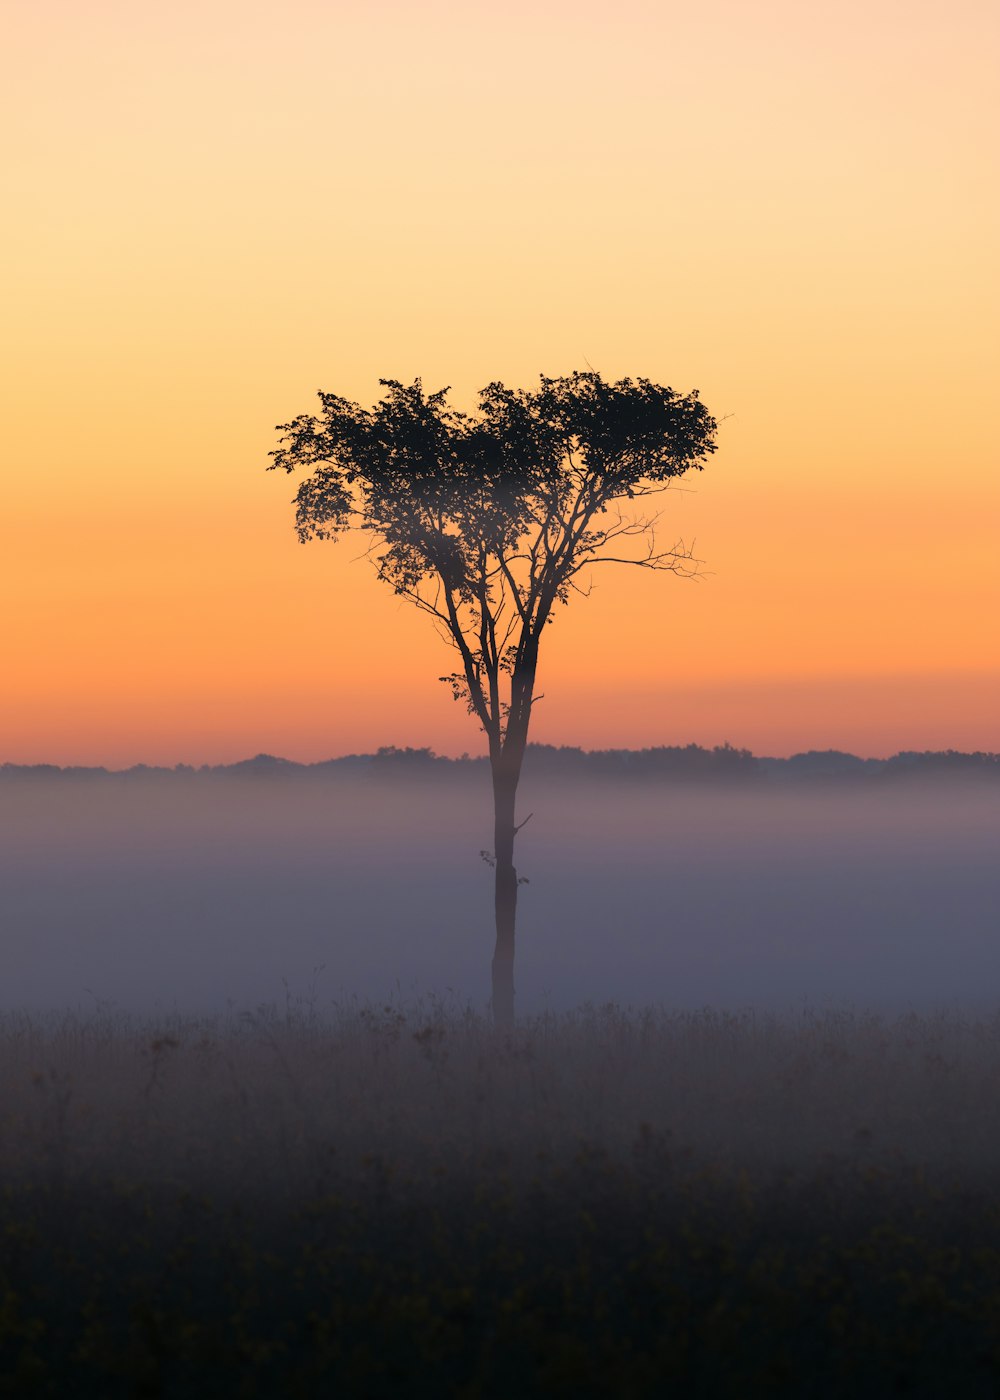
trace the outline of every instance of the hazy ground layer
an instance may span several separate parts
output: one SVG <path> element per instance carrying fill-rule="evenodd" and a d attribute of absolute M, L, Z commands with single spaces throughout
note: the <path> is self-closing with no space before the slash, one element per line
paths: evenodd
<path fill-rule="evenodd" d="M 281 998 L 284 978 L 296 994 L 306 994 L 318 967 L 323 998 L 451 989 L 485 1010 L 492 945 L 492 872 L 479 855 L 493 846 L 488 776 L 474 773 L 450 779 L 243 779 L 13 780 L 0 784 L 0 922 L 5 940 L 2 1007 L 114 1004 L 135 1010 L 160 1006 L 217 1011 Z M 519 1010 L 567 1009 L 585 1000 L 767 1008 L 848 1003 L 886 1010 L 991 1004 L 1000 983 L 1000 864 L 996 857 L 1000 786 L 947 780 L 846 786 L 802 784 L 789 791 L 690 784 L 573 781 L 525 775 L 517 863 L 522 876 L 516 976 Z"/>
<path fill-rule="evenodd" d="M 350 1395 L 663 1395 L 848 1395 L 993 1395 L 1000 1358 L 1000 1106 L 1000 1017 L 624 1013 L 612 1006 L 526 1022 L 509 1041 L 498 1041 L 483 1020 L 452 1006 L 345 1006 L 327 1016 L 302 1003 L 231 1018 L 5 1017 L 0 1022 L 0 1298 L 0 1374 L 18 1396 L 314 1395 L 332 1386 Z"/>

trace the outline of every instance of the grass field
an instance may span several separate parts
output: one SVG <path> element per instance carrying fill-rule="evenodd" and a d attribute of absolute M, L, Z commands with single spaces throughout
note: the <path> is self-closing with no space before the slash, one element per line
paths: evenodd
<path fill-rule="evenodd" d="M 636 1012 L 608 1006 L 526 1021 L 509 1040 L 498 1040 L 482 1018 L 449 1004 L 317 1007 L 300 1002 L 214 1018 L 4 1014 L 0 1019 L 0 1387 L 12 1397 L 371 1396 L 995 1396 L 1000 1388 L 1000 1018 L 816 1013 L 790 1015 Z"/>

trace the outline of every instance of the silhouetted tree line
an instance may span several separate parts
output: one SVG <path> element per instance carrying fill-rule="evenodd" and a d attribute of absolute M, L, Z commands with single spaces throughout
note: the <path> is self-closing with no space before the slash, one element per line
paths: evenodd
<path fill-rule="evenodd" d="M 584 750 L 578 747 L 528 744 L 524 772 L 533 777 L 746 782 L 769 786 L 808 782 L 892 781 L 915 777 L 966 776 L 1000 779 L 1000 754 L 977 751 L 904 751 L 886 759 L 866 758 L 835 750 L 801 752 L 788 758 L 760 757 L 728 743 L 708 749 L 694 744 L 640 749 Z M 265 754 L 227 765 L 157 767 L 141 764 L 119 771 L 104 767 L 0 764 L 0 778 L 75 779 L 196 778 L 297 778 L 344 774 L 366 774 L 377 778 L 450 777 L 473 772 L 484 773 L 490 763 L 487 755 L 453 758 L 437 755 L 430 747 L 398 747 L 389 745 L 371 754 L 354 754 L 307 764 Z"/>

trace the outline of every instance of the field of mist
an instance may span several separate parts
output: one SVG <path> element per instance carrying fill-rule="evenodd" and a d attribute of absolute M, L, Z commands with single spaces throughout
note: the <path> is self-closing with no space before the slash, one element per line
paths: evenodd
<path fill-rule="evenodd" d="M 521 789 L 519 853 L 518 1025 L 501 1035 L 485 1014 L 492 935 L 491 794 L 483 766 L 406 762 L 306 771 L 263 762 L 230 772 L 0 773 L 3 980 L 0 1015 L 0 1394 L 61 1398 L 366 1395 L 506 1397 L 813 1396 L 995 1396 L 1000 1225 L 995 1188 L 1000 1151 L 998 783 L 954 775 L 683 781 L 528 771 Z"/>
<path fill-rule="evenodd" d="M 484 769 L 428 776 L 341 772 L 308 778 L 199 775 L 11 777 L 0 783 L 0 914 L 4 935 L 3 1007 L 226 1010 L 310 998 L 324 1005 L 350 997 L 399 1000 L 431 993 L 485 1010 L 492 943 L 492 872 L 480 854 L 492 847 L 490 791 Z M 886 1010 L 993 1006 L 1000 984 L 999 784 L 940 777 L 889 784 L 634 783 L 525 773 L 518 819 L 533 815 L 517 840 L 520 891 L 516 980 L 519 1012 L 561 1011 L 588 1002 L 718 1009 L 846 1006 Z"/>
<path fill-rule="evenodd" d="M 91 1400 L 210 1397 L 441 1396 L 656 1400 L 667 1393 L 715 1397 L 886 1397 L 995 1397 L 1000 1351 L 997 1323 L 1000 1016 L 625 1011 L 609 1006 L 521 1019 L 512 1035 L 497 1035 L 486 1018 L 428 999 L 408 1006 L 350 1004 L 321 1015 L 309 1004 L 208 1016 L 0 1012 L 0 1395 Z"/>

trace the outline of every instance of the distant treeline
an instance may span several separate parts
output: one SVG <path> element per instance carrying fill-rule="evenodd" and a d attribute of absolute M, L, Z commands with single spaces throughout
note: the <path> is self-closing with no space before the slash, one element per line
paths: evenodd
<path fill-rule="evenodd" d="M 901 752 L 887 759 L 865 758 L 835 750 L 801 752 L 788 758 L 762 757 L 727 744 L 708 749 L 694 744 L 640 749 L 585 750 L 568 746 L 529 744 L 525 764 L 525 775 L 594 778 L 663 779 L 699 782 L 720 780 L 774 785 L 802 781 L 879 781 L 911 777 L 964 776 L 997 779 L 1000 775 L 1000 754 L 956 751 Z M 374 777 L 443 777 L 488 770 L 486 756 L 449 758 L 437 755 L 429 748 L 384 746 L 373 754 L 352 754 L 307 765 L 265 754 L 227 765 L 158 767 L 141 764 L 120 771 L 101 767 L 1 764 L 0 778 L 130 779 L 135 778 L 225 778 L 229 777 L 292 778 L 368 774 Z"/>

